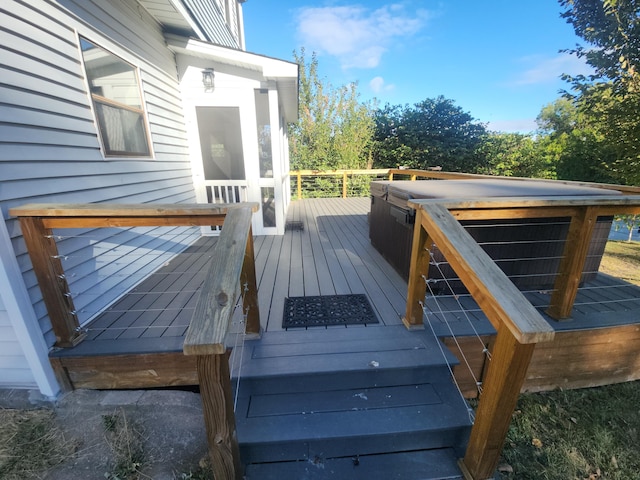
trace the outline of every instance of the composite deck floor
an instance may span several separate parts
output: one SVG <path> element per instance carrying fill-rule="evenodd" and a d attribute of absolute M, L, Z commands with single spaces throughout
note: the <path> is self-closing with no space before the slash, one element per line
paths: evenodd
<path fill-rule="evenodd" d="M 311 199 L 291 202 L 287 220 L 296 228 L 288 229 L 283 236 L 255 236 L 254 243 L 261 323 L 265 331 L 281 331 L 285 297 L 352 294 L 366 294 L 380 323 L 347 328 L 376 328 L 401 324 L 401 318 L 405 311 L 407 284 L 370 243 L 368 235 L 368 216 L 370 201 L 367 197 L 344 199 Z M 174 351 L 182 349 L 182 342 L 194 309 L 216 237 L 201 237 L 198 241 L 144 281 L 86 326 L 89 335 L 83 343 L 69 351 L 69 355 Z M 572 322 L 550 322 L 558 329 L 580 328 L 638 322 L 640 310 L 640 289 L 605 275 L 598 275 L 595 281 L 584 286 L 579 292 Z M 427 299 L 426 306 L 427 316 L 436 326 L 437 333 L 447 335 L 451 327 L 457 334 L 490 333 L 492 329 L 484 315 L 469 297 L 462 295 Z M 548 292 L 533 291 L 525 293 L 541 311 L 548 302 Z M 241 310 L 234 316 L 241 320 Z"/>

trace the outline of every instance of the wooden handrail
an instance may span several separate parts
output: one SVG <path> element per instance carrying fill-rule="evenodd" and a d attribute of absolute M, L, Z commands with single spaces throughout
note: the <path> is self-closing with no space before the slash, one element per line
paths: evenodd
<path fill-rule="evenodd" d="M 640 195 L 619 195 L 591 197 L 503 198 L 475 200 L 461 199 L 413 200 L 409 202 L 416 213 L 407 300 L 407 310 L 403 321 L 410 329 L 422 326 L 422 302 L 426 293 L 425 279 L 428 275 L 430 249 L 434 243 L 439 249 L 497 331 L 474 423 L 465 455 L 459 462 L 466 480 L 483 480 L 491 477 L 495 471 L 511 420 L 536 344 L 554 339 L 554 330 L 483 250 L 457 220 L 465 219 L 532 218 L 567 216 L 572 218 L 548 313 L 556 318 L 567 316 L 571 310 L 582 272 L 591 235 L 597 217 L 623 213 L 640 214 Z"/>
<path fill-rule="evenodd" d="M 250 206 L 229 211 L 224 222 L 221 234 L 212 254 L 214 259 L 209 268 L 184 341 L 183 350 L 186 355 L 197 355 L 196 362 L 210 455 L 214 478 L 224 480 L 241 479 L 242 475 L 234 412 L 227 352 L 225 341 L 229 329 L 237 298 L 241 293 L 241 279 L 246 269 L 246 260 L 247 238 L 251 238 L 251 220 L 252 212 Z"/>
<path fill-rule="evenodd" d="M 571 218 L 568 235 L 547 313 L 554 319 L 561 320 L 569 317 L 580 281 L 595 221 L 600 216 L 611 216 L 622 213 L 635 214 L 640 213 L 640 195 L 601 195 L 595 196 L 517 198 L 496 198 L 476 200 L 464 199 L 428 199 L 410 200 L 409 205 L 418 211 L 436 204 L 446 209 L 458 220 L 511 219 L 566 217 Z M 411 308 L 407 307 L 407 318 L 410 325 L 415 326 L 422 318 L 415 301 L 421 293 L 421 289 L 411 296 Z M 412 287 L 410 282 L 410 293 L 412 288 L 420 289 L 419 285 Z"/>
<path fill-rule="evenodd" d="M 482 179 L 520 181 L 546 183 L 551 183 L 557 185 L 565 185 L 607 189 L 613 189 L 629 195 L 640 194 L 640 187 L 615 184 L 595 183 L 565 180 L 546 179 L 523 177 L 501 176 L 462 173 L 458 172 L 446 172 L 435 170 L 395 169 L 388 169 L 389 180 L 393 180 L 394 175 L 410 176 L 413 181 L 419 177 L 425 179 L 447 179 L 452 180 L 475 179 Z"/>
<path fill-rule="evenodd" d="M 19 219 L 23 235 L 43 297 L 56 339 L 56 347 L 71 347 L 79 343 L 86 336 L 81 330 L 57 248 L 52 232 L 52 228 L 80 228 L 162 226 L 221 226 L 228 212 L 250 206 L 253 212 L 259 211 L 258 203 L 237 204 L 106 204 L 28 204 L 10 209 L 9 213 Z M 257 333 L 259 329 L 259 318 L 255 282 L 255 272 L 247 272 L 244 276 L 251 285 L 247 299 L 254 304 L 250 309 L 247 324 L 247 333 Z M 247 238 L 247 250 L 253 252 L 252 237 Z M 246 261 L 248 269 L 252 267 Z"/>
<path fill-rule="evenodd" d="M 342 179 L 342 189 L 341 187 L 342 198 L 347 198 L 348 194 L 348 177 L 356 175 L 388 175 L 388 169 L 340 169 L 336 170 L 304 170 L 290 171 L 289 175 L 296 178 L 297 199 L 302 199 L 302 177 L 305 176 L 319 177 L 324 176 L 331 176 Z"/>
<path fill-rule="evenodd" d="M 235 432 L 235 422 L 227 351 L 224 343 L 238 295 L 243 292 L 243 308 L 247 316 L 246 333 L 259 334 L 260 326 L 251 223 L 252 214 L 260 207 L 255 203 L 237 204 L 191 205 L 146 204 L 142 205 L 104 204 L 31 204 L 11 209 L 9 213 L 19 218 L 27 246 L 59 346 L 73 346 L 82 340 L 72 301 L 68 294 L 68 287 L 52 233 L 52 228 L 164 226 L 223 226 L 222 232 L 213 252 L 213 259 L 184 342 L 183 350 L 186 355 L 195 355 L 210 454 L 215 477 L 224 480 L 242 479 L 238 444 Z"/>
<path fill-rule="evenodd" d="M 341 176 L 345 173 L 349 175 L 351 174 L 356 175 L 387 175 L 390 170 L 382 168 L 384 169 L 347 169 L 325 170 L 299 170 L 291 171 L 289 175 L 316 176 Z"/>
<path fill-rule="evenodd" d="M 224 341 L 229 329 L 232 314 L 241 289 L 240 279 L 245 257 L 247 238 L 251 231 L 251 218 L 252 212 L 250 207 L 229 210 L 224 222 L 222 231 L 213 251 L 213 258 L 201 290 L 200 296 L 184 340 L 183 350 L 186 355 L 198 355 L 221 354 L 226 353 L 226 347 Z"/>
<path fill-rule="evenodd" d="M 484 383 L 478 410 L 466 453 L 459 463 L 466 478 L 472 480 L 483 480 L 489 478 L 497 466 L 500 454 L 536 342 L 550 341 L 556 336 L 553 329 L 448 210 L 445 206 L 434 203 L 425 203 L 417 210 L 411 266 L 408 289 L 407 312 L 403 321 L 410 327 L 422 322 L 422 300 L 426 294 L 425 278 L 428 273 L 428 252 L 432 242 L 436 244 L 472 296 L 498 331 Z"/>
<path fill-rule="evenodd" d="M 527 344 L 553 340 L 554 330 L 542 317 L 505 274 L 445 207 L 437 204 L 425 205 L 420 214 L 420 226 L 426 230 L 478 304 L 486 314 L 496 329 L 504 323 L 519 343 Z"/>
<path fill-rule="evenodd" d="M 626 195 L 640 195 L 640 187 L 623 185 L 596 183 L 562 180 L 541 179 L 522 177 L 515 177 L 473 174 L 457 172 L 444 172 L 435 168 L 431 170 L 407 169 L 394 168 L 390 169 L 368 169 L 302 170 L 290 171 L 288 176 L 296 178 L 297 199 L 302 199 L 302 177 L 324 177 L 329 176 L 342 177 L 342 195 L 345 199 L 347 195 L 347 188 L 348 176 L 369 175 L 385 176 L 391 181 L 397 176 L 408 177 L 414 181 L 419 179 L 428 180 L 457 180 L 482 179 L 520 181 L 544 183 L 551 183 L 557 185 L 566 185 L 580 187 L 586 187 L 616 190 Z"/>

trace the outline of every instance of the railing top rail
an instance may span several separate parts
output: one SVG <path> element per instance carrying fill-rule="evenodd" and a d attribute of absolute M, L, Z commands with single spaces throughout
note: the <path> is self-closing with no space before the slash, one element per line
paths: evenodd
<path fill-rule="evenodd" d="M 230 209 L 227 215 L 219 238 L 214 248 L 212 256 L 216 261 L 212 262 L 209 268 L 184 341 L 183 350 L 186 355 L 198 355 L 221 354 L 225 352 L 226 348 L 224 341 L 230 326 L 231 319 L 240 290 L 240 280 L 248 236 L 251 230 L 252 209 L 246 204 L 242 207 Z"/>
<path fill-rule="evenodd" d="M 319 175 L 317 176 L 326 175 L 341 175 L 345 173 L 350 174 L 360 174 L 364 175 L 368 174 L 375 175 L 387 175 L 389 172 L 389 170 L 385 168 L 381 169 L 347 169 L 325 170 L 296 170 L 288 172 L 291 175 L 299 175 L 308 176 Z"/>
<path fill-rule="evenodd" d="M 444 206 L 433 203 L 424 206 L 421 216 L 422 226 L 429 232 L 429 236 L 443 253 L 471 294 L 486 314 L 496 329 L 502 324 L 508 328 L 519 343 L 525 344 L 543 342 L 552 340 L 555 334 L 554 330 L 489 256 Z"/>
<path fill-rule="evenodd" d="M 10 214 L 17 217 L 138 217 L 164 217 L 225 215 L 230 209 L 242 208 L 248 204 L 140 204 L 94 203 L 82 204 L 43 204 L 33 203 L 9 209 Z M 257 203 L 248 203 L 255 213 L 260 207 Z"/>
<path fill-rule="evenodd" d="M 501 180 L 549 183 L 557 185 L 567 185 L 617 190 L 626 194 L 636 195 L 640 195 L 640 186 L 633 186 L 614 184 L 597 183 L 563 180 L 546 179 L 522 177 L 499 176 L 453 172 L 447 172 L 432 170 L 395 169 L 389 169 L 388 174 L 397 175 L 413 176 L 436 179 L 482 179 Z"/>
<path fill-rule="evenodd" d="M 561 197 L 555 196 L 525 197 L 497 197 L 474 199 L 466 198 L 414 199 L 408 201 L 408 205 L 417 210 L 427 205 L 438 204 L 450 210 L 487 209 L 541 208 L 600 207 L 621 207 L 621 209 L 629 209 L 640 208 L 640 195 L 588 195 L 586 196 L 565 196 Z"/>

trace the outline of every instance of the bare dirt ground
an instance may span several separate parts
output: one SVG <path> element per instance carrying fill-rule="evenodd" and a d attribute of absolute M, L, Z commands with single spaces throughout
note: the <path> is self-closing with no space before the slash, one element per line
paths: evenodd
<path fill-rule="evenodd" d="M 12 400 L 9 393 L 0 396 L 0 420 L 9 439 L 0 437 L 0 442 L 9 452 L 0 451 L 0 478 L 8 480 L 34 478 L 50 480 L 123 480 L 143 479 L 166 480 L 194 480 L 205 477 L 200 462 L 207 457 L 207 446 L 199 395 L 193 392 L 165 390 L 137 391 L 98 391 L 78 390 L 64 395 L 54 403 L 25 401 L 23 393 L 17 393 Z M 7 464 L 12 455 L 22 455 L 22 459 L 9 469 Z M 12 444 L 17 433 L 28 441 L 27 445 Z M 39 464 L 37 456 L 52 455 L 50 463 Z M 40 415 L 27 415 L 40 409 Z M 24 400 L 17 402 L 16 395 Z"/>

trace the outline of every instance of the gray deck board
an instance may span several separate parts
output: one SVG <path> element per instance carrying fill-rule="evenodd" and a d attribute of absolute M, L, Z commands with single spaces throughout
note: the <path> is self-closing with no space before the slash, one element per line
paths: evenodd
<path fill-rule="evenodd" d="M 289 296 L 303 296 L 366 293 L 381 323 L 367 327 L 349 325 L 348 329 L 375 328 L 400 324 L 406 301 L 406 283 L 373 247 L 368 238 L 368 213 L 371 202 L 368 198 L 310 199 L 291 203 L 288 219 L 302 222 L 303 230 L 287 230 L 283 236 L 263 236 L 254 238 L 256 273 L 259 290 L 258 296 L 262 328 L 266 331 L 280 332 L 285 298 Z M 88 325 L 88 342 L 92 342 L 96 352 L 107 352 L 118 339 L 125 341 L 129 350 L 137 338 L 144 341 L 144 350 L 148 351 L 154 339 L 158 339 L 160 352 L 173 342 L 161 342 L 162 338 L 183 336 L 189 323 L 216 237 L 201 237 L 195 243 L 133 289 Z M 572 321 L 551 324 L 560 330 L 622 324 L 636 322 L 640 311 L 640 288 L 599 273 L 596 279 L 579 290 Z M 458 300 L 469 310 L 463 314 L 453 298 L 443 299 L 432 315 L 441 325 L 443 316 L 453 319 L 452 325 L 456 334 L 469 335 L 476 327 L 482 334 L 492 331 L 485 316 L 469 296 L 459 296 Z M 537 291 L 525 293 L 542 313 L 548 303 L 550 292 Z"/>

